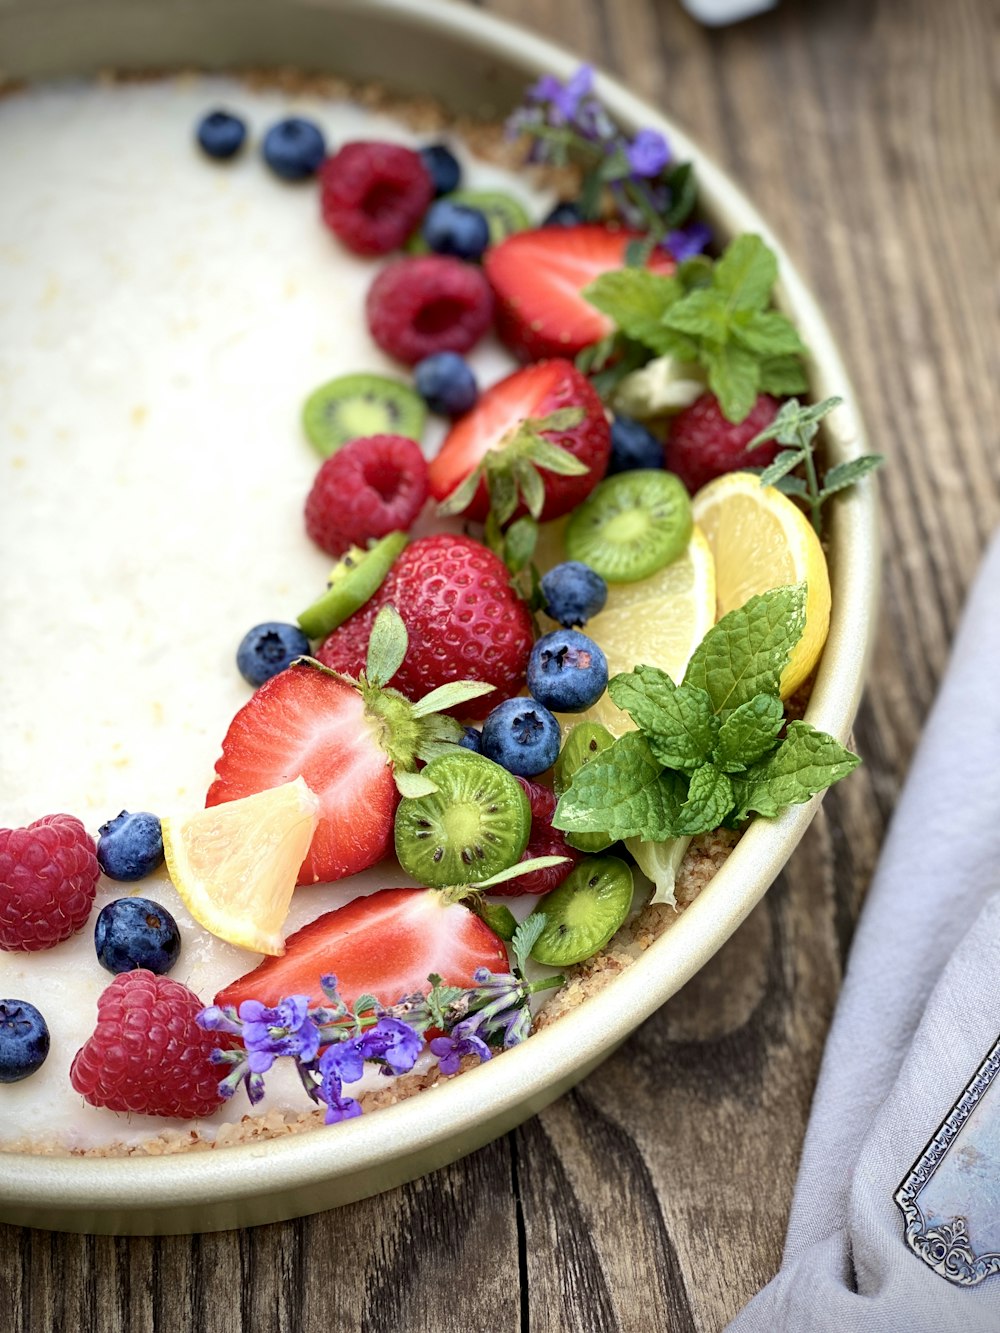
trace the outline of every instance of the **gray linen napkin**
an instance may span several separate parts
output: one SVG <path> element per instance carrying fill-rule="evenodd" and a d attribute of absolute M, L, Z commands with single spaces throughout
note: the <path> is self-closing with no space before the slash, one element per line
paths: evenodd
<path fill-rule="evenodd" d="M 730 1326 L 730 1333 L 998 1333 L 1000 1329 L 1000 1273 L 973 1287 L 953 1286 L 904 1244 L 902 1215 L 892 1196 L 1000 1036 L 1000 534 L 993 541 L 967 605 L 948 670 L 899 801 L 860 920 L 825 1052 L 800 1166 L 781 1271 Z M 976 1187 L 979 1212 L 1000 1229 L 1000 1174 L 996 1155 L 988 1153 Z M 981 1104 L 980 1126 L 989 1113 L 994 1145 L 1000 1135 L 1000 1079 Z"/>

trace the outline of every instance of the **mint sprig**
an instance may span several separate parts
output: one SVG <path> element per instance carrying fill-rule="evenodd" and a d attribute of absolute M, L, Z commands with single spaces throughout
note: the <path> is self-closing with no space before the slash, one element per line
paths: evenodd
<path fill-rule="evenodd" d="M 614 703 L 629 713 L 637 727 L 579 768 L 558 803 L 553 825 L 567 832 L 605 832 L 611 837 L 659 842 L 741 823 L 753 812 L 772 818 L 788 805 L 802 803 L 850 772 L 861 761 L 832 737 L 803 722 L 789 723 L 783 739 L 784 711 L 779 695 L 780 678 L 805 624 L 805 587 L 778 588 L 753 598 L 714 626 L 697 649 L 679 686 L 662 670 L 643 665 L 613 678 L 608 689 Z"/>
<path fill-rule="evenodd" d="M 657 355 L 701 363 L 726 418 L 735 423 L 746 419 L 760 391 L 783 394 L 805 391 L 808 386 L 802 357 L 807 351 L 790 319 L 770 307 L 772 289 L 777 277 L 777 258 L 758 235 L 746 234 L 736 238 L 714 265 L 702 257 L 682 264 L 675 275 L 665 276 L 634 268 L 601 275 L 583 291 L 587 300 L 614 320 L 622 334 Z"/>
<path fill-rule="evenodd" d="M 830 397 L 815 405 L 802 405 L 795 397 L 783 404 L 773 421 L 749 443 L 748 453 L 771 439 L 785 446 L 770 465 L 761 472 L 761 485 L 776 486 L 785 493 L 803 500 L 808 506 L 815 532 L 822 532 L 822 505 L 833 495 L 849 487 L 884 463 L 884 456 L 877 454 L 863 455 L 834 466 L 819 479 L 815 453 L 820 422 L 843 402 L 839 397 Z M 801 467 L 805 477 L 793 475 Z"/>

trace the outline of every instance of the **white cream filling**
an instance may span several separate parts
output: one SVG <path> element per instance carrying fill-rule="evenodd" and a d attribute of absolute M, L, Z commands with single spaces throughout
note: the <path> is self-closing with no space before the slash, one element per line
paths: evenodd
<path fill-rule="evenodd" d="M 373 346 L 362 307 L 377 265 L 347 253 L 320 222 L 316 184 L 283 185 L 263 165 L 257 147 L 267 126 L 282 115 L 301 112 L 322 124 L 332 148 L 357 137 L 426 142 L 396 121 L 361 107 L 255 91 L 221 78 L 187 78 L 126 86 L 64 85 L 35 88 L 0 100 L 0 538 L 0 824 L 13 828 L 56 810 L 78 814 L 91 831 L 123 809 L 171 813 L 201 807 L 229 720 L 251 693 L 235 669 L 235 648 L 247 628 L 266 619 L 291 620 L 322 589 L 331 561 L 306 538 L 301 509 L 318 462 L 298 427 L 301 403 L 317 383 L 358 369 L 406 375 Z M 0 995 L 36 1003 L 51 1027 L 51 1055 L 36 1076 L 0 1088 L 0 1140 L 58 1136 L 73 1148 L 139 1140 L 181 1123 L 88 1107 L 67 1081 L 72 1057 L 94 1028 L 97 997 L 111 978 L 96 961 L 91 924 L 72 939 L 42 954 L 0 953 Z M 259 958 L 220 942 L 192 922 L 164 872 L 134 887 L 170 908 L 183 932 L 183 953 L 172 974 L 209 1002 L 220 987 L 253 967 Z M 293 900 L 287 933 L 359 894 L 408 881 L 394 866 L 382 866 L 339 885 L 300 889 Z M 246 116 L 253 140 L 233 163 L 213 165 L 194 147 L 193 130 L 202 113 L 220 104 Z M 456 144 L 469 184 L 513 193 L 538 217 L 552 201 L 518 177 L 476 160 Z M 261 1110 L 303 1110 L 308 1105 L 294 1071 L 275 1066 Z M 487 344 L 470 357 L 484 385 L 512 364 L 496 344 Z M 189 1124 L 209 1134 L 250 1109 L 242 1093 L 213 1117 Z M 95 909 L 130 889 L 102 879 Z M 427 432 L 427 449 L 435 449 L 443 429 L 435 422 Z"/>

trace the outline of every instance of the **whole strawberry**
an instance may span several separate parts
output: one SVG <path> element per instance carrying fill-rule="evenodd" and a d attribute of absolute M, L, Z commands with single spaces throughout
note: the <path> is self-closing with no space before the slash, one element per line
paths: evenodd
<path fill-rule="evenodd" d="M 497 703 L 521 691 L 533 639 L 531 618 L 527 607 L 511 587 L 508 571 L 501 560 L 483 545 L 462 535 L 439 534 L 418 539 L 404 550 L 374 597 L 328 637 L 316 654 L 325 666 L 354 675 L 364 666 L 372 625 L 380 609 L 390 603 L 397 608 L 409 633 L 409 644 L 403 664 L 392 678 L 392 686 L 414 701 L 442 684 L 459 679 L 472 679 L 496 686 L 494 692 L 464 704 L 458 712 L 467 717 L 484 717 Z"/>
<path fill-rule="evenodd" d="M 89 1104 L 117 1111 L 185 1119 L 211 1115 L 224 1100 L 219 1091 L 220 1069 L 210 1059 L 219 1038 L 199 1027 L 194 1019 L 204 1006 L 196 994 L 177 981 L 141 969 L 118 975 L 99 997 L 96 1030 L 74 1057 L 69 1081 Z"/>
<path fill-rule="evenodd" d="M 724 415 L 716 396 L 707 391 L 673 418 L 665 449 L 666 468 L 678 475 L 692 494 L 711 481 L 728 472 L 754 467 L 766 467 L 774 460 L 780 447 L 776 442 L 768 441 L 749 453 L 746 446 L 773 421 L 779 406 L 775 399 L 765 394 L 759 395 L 748 416 L 741 423 L 732 423 Z"/>
<path fill-rule="evenodd" d="M 542 522 L 562 516 L 582 502 L 605 474 L 610 454 L 610 428 L 601 399 L 589 381 L 567 360 L 556 358 L 514 372 L 484 393 L 475 407 L 454 424 L 429 468 L 431 495 L 442 503 L 443 512 L 458 512 L 473 520 L 484 521 L 492 504 L 501 522 L 527 510 Z"/>
<path fill-rule="evenodd" d="M 53 947 L 82 928 L 90 914 L 100 873 L 95 843 L 79 820 L 67 814 L 53 814 L 20 829 L 0 829 L 0 949 L 12 951 L 37 951 Z"/>

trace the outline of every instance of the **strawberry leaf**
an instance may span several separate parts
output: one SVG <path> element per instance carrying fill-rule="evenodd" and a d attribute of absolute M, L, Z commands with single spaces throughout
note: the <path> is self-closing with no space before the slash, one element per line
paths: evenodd
<path fill-rule="evenodd" d="M 415 772 L 395 767 L 393 776 L 398 791 L 402 797 L 416 798 L 432 794 L 439 790 L 436 784 L 422 773 Z"/>
<path fill-rule="evenodd" d="M 404 623 L 395 606 L 388 604 L 379 611 L 375 619 L 370 636 L 366 664 L 366 676 L 370 684 L 377 686 L 386 684 L 396 673 L 404 660 L 408 644 L 408 634 Z"/>
<path fill-rule="evenodd" d="M 412 706 L 412 717 L 420 718 L 452 708 L 493 691 L 495 686 L 481 682 L 469 680 L 448 682 L 435 688 Z"/>
<path fill-rule="evenodd" d="M 531 953 L 547 922 L 546 914 L 535 910 L 518 926 L 512 938 L 512 949 L 518 970 L 523 973 Z"/>

